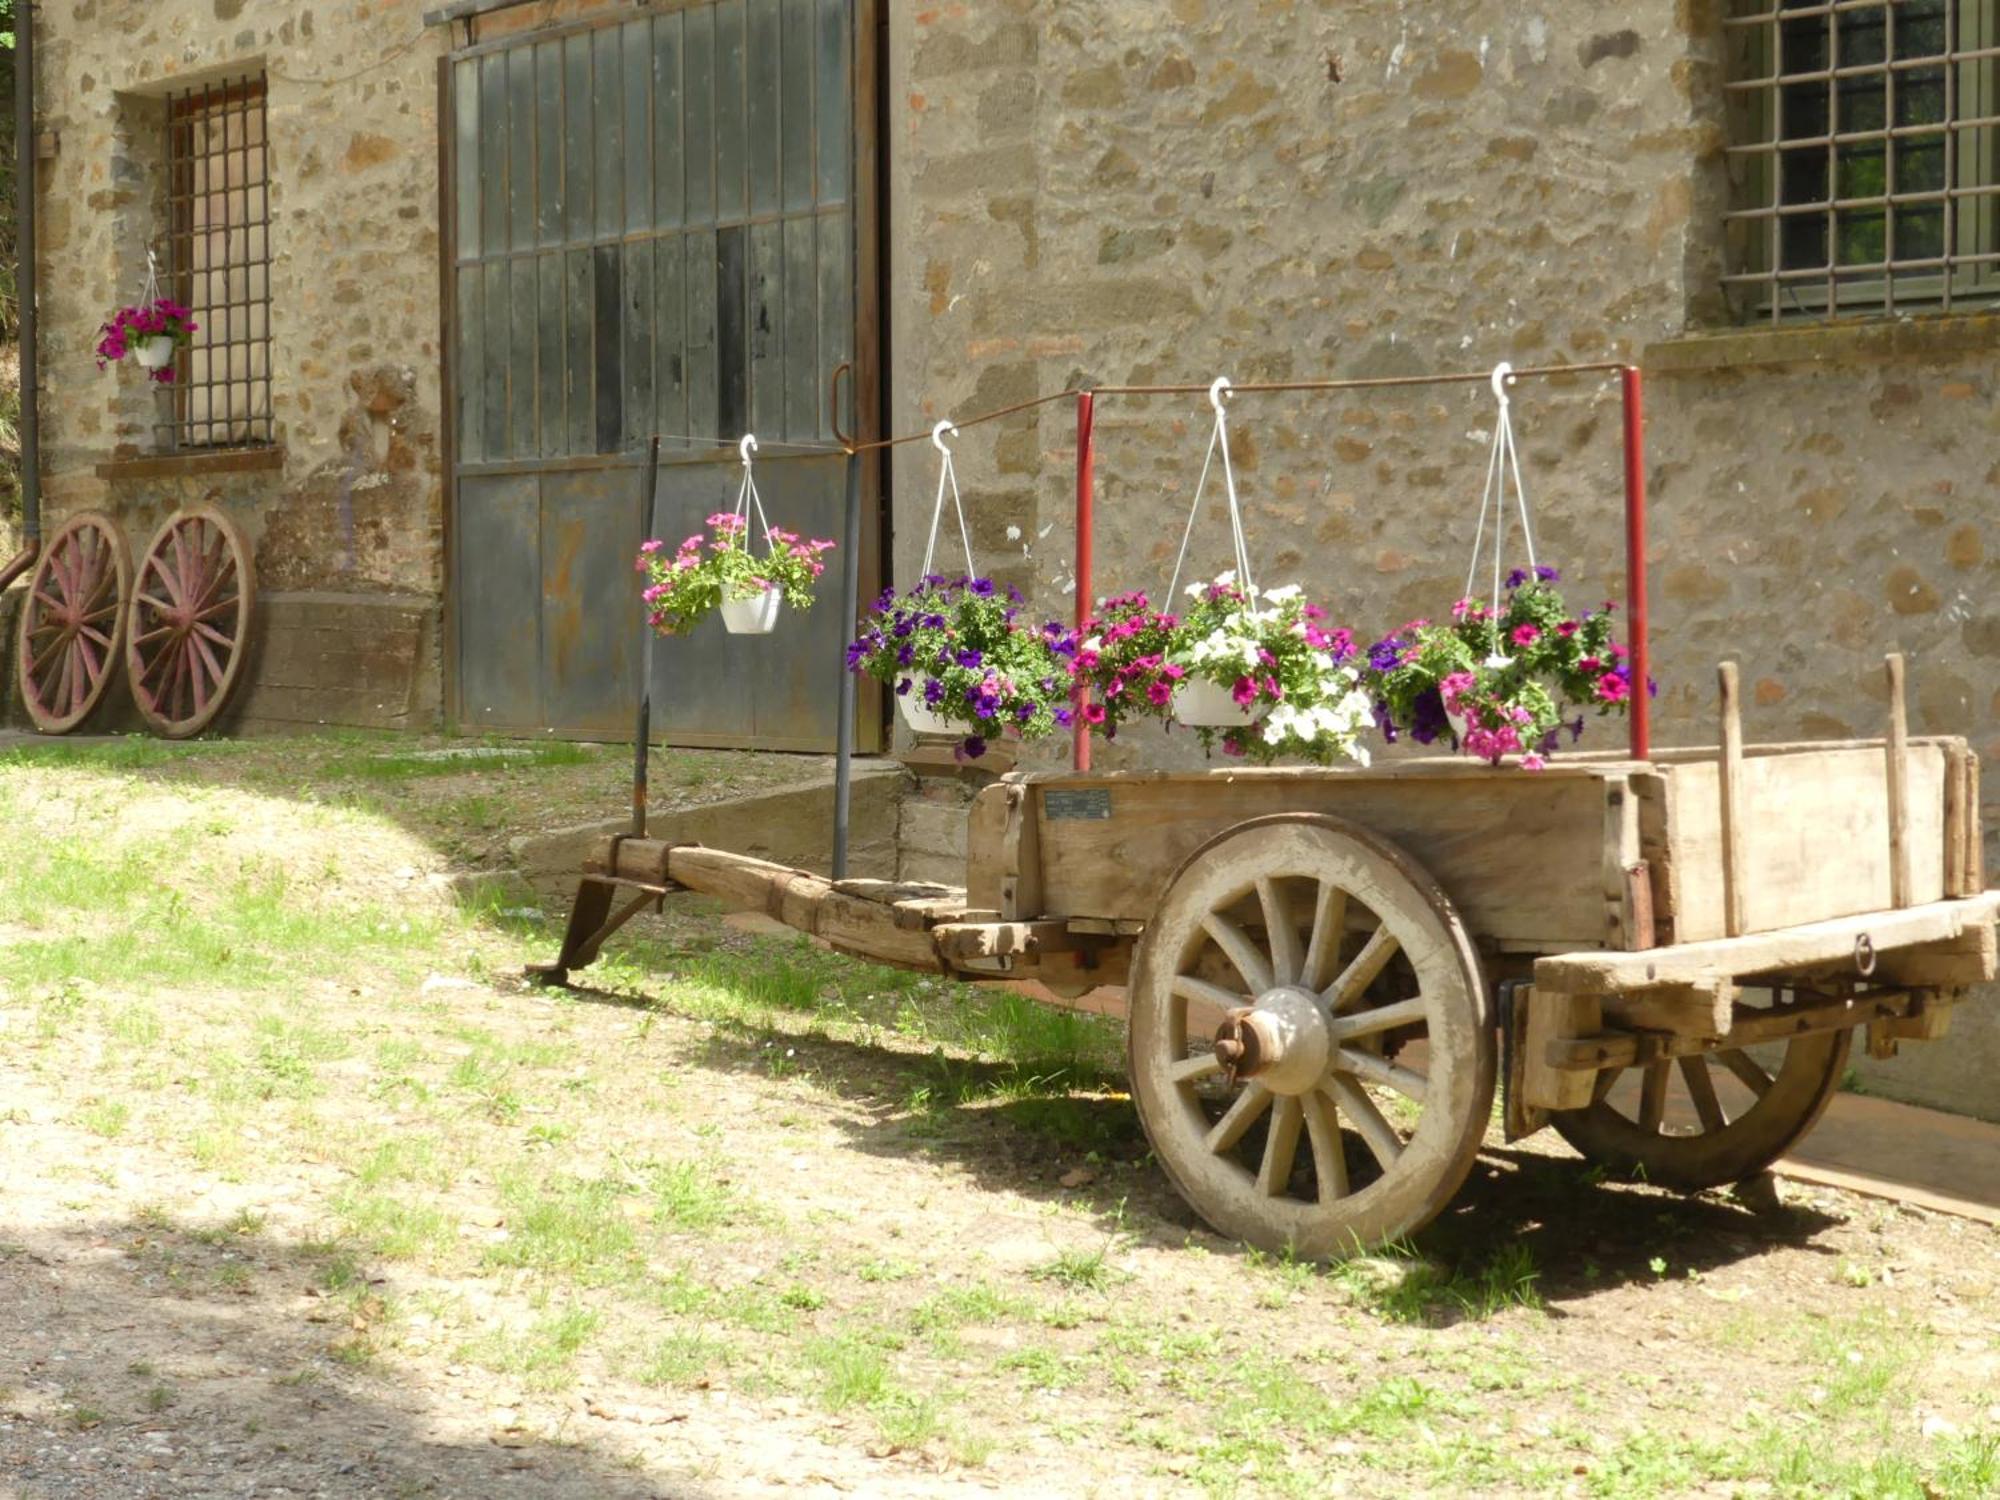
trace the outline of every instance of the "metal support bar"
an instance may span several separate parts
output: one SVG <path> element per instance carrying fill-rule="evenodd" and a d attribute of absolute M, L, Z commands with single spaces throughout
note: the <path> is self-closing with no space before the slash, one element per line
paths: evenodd
<path fill-rule="evenodd" d="M 1079 632 L 1093 609 L 1094 594 L 1094 393 L 1087 391 L 1078 392 L 1076 416 L 1076 454 L 1075 617 Z M 1073 705 L 1073 770 L 1085 773 L 1091 769 L 1091 735 L 1084 713 L 1088 698 L 1088 687 L 1078 688 Z"/>
<path fill-rule="evenodd" d="M 852 451 L 847 457 L 842 580 L 842 625 L 835 642 L 840 651 L 837 726 L 832 877 L 837 880 L 847 875 L 855 705 L 854 674 L 847 670 L 845 652 L 859 621 L 859 562 L 861 519 L 860 456 Z"/>
<path fill-rule="evenodd" d="M 1649 614 L 1646 572 L 1648 562 L 1643 390 L 1641 371 L 1635 365 L 1621 370 L 1625 491 L 1626 585 L 1630 663 L 1630 747 L 1633 760 L 1650 760 L 1650 712 L 1651 700 Z"/>

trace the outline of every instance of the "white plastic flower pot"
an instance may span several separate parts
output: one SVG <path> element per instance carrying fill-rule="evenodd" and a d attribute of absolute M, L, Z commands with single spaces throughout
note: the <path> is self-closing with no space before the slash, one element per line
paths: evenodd
<path fill-rule="evenodd" d="M 1185 678 L 1174 689 L 1172 704 L 1175 720 L 1187 727 L 1224 729 L 1254 724 L 1263 717 L 1269 706 L 1260 700 L 1247 707 L 1236 703 L 1230 688 L 1204 679 Z"/>
<path fill-rule="evenodd" d="M 949 719 L 928 704 L 924 696 L 927 687 L 934 679 L 926 674 L 913 677 L 909 692 L 898 695 L 897 702 L 904 721 L 913 732 L 923 734 L 959 736 L 963 731 Z"/>
<path fill-rule="evenodd" d="M 731 634 L 758 635 L 771 633 L 775 627 L 782 602 L 782 591 L 773 587 L 750 597 L 725 600 L 720 607 L 725 629 Z"/>
<path fill-rule="evenodd" d="M 150 371 L 162 369 L 173 360 L 176 342 L 172 336 L 161 335 L 149 338 L 134 346 L 134 356 L 142 367 Z"/>

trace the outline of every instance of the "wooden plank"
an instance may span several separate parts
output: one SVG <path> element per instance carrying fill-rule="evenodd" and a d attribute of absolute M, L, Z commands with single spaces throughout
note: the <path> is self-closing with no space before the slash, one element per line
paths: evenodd
<path fill-rule="evenodd" d="M 1916 987 L 1956 989 L 1987 983 L 2000 976 L 2000 954 L 1996 954 L 1996 928 L 1989 924 L 1974 924 L 1950 940 L 1879 956 L 1876 972 L 1881 982 Z"/>
<path fill-rule="evenodd" d="M 627 447 L 641 445 L 656 429 L 654 322 L 656 303 L 654 284 L 654 246 L 651 242 L 627 243 L 623 248 L 622 276 L 624 353 L 623 358 L 624 394 L 622 403 L 624 442 Z"/>
<path fill-rule="evenodd" d="M 1890 707 L 1890 727 L 1885 753 L 1885 777 L 1887 796 L 1887 824 L 1892 898 L 1891 904 L 1898 909 L 1910 906 L 1912 885 L 1911 867 L 1907 713 L 1905 698 L 1905 663 L 1901 653 L 1890 653 L 1885 660 L 1885 675 Z"/>
<path fill-rule="evenodd" d="M 566 309 L 567 299 L 563 255 L 559 252 L 545 252 L 536 257 L 538 321 L 537 326 L 537 372 L 536 401 L 539 430 L 539 452 L 542 457 L 559 457 L 566 452 L 568 435 L 566 398 L 567 376 Z"/>
<path fill-rule="evenodd" d="M 891 908 L 874 901 L 836 891 L 824 877 L 740 855 L 693 846 L 673 846 L 667 853 L 667 871 L 673 882 L 714 897 L 733 909 L 760 911 L 800 931 L 823 938 L 840 951 L 875 961 L 930 971 L 941 971 L 931 933 L 897 926 Z"/>
<path fill-rule="evenodd" d="M 1125 984 L 1129 977 L 1132 942 L 1125 939 L 1073 935 L 1062 922 L 1001 922 L 940 924 L 931 933 L 939 958 L 947 968 L 961 973 L 1033 978 L 1067 988 Z"/>
<path fill-rule="evenodd" d="M 715 33 L 715 60 L 714 69 L 716 220 L 719 225 L 742 221 L 748 209 L 745 79 L 745 0 L 721 0 L 713 9 Z"/>
<path fill-rule="evenodd" d="M 685 222 L 690 225 L 714 225 L 716 218 L 715 177 L 716 128 L 714 62 L 714 9 L 701 7 L 685 12 L 683 58 L 685 140 L 684 145 L 685 183 L 684 208 Z"/>
<path fill-rule="evenodd" d="M 1966 807 L 1963 891 L 1967 896 L 1977 894 L 1985 890 L 1985 843 L 1981 794 L 1981 761 L 1978 753 L 1968 753 L 1963 768 L 1965 787 L 1963 798 Z"/>
<path fill-rule="evenodd" d="M 686 302 L 685 356 L 686 432 L 699 439 L 722 435 L 719 406 L 718 349 L 719 326 L 717 232 L 711 228 L 689 233 L 684 237 Z"/>
<path fill-rule="evenodd" d="M 496 52 L 480 59 L 479 86 L 479 153 L 467 166 L 475 164 L 480 180 L 480 232 L 481 254 L 488 256 L 505 252 L 509 244 L 507 58 Z"/>
<path fill-rule="evenodd" d="M 1808 1034 L 1902 1018 L 1919 1007 L 1919 992 L 1897 991 L 1846 1000 L 1780 1006 L 1764 1011 L 1741 1012 L 1729 1033 L 1719 1040 L 1651 1033 L 1609 1033 L 1551 1041 L 1546 1048 L 1547 1062 L 1553 1068 L 1597 1071 L 1607 1068 L 1629 1068 L 1642 1062 L 1655 1063 L 1682 1056 L 1740 1050 Z"/>
<path fill-rule="evenodd" d="M 1637 929 L 1632 876 L 1642 865 L 1639 825 L 1639 805 L 1628 776 L 1608 777 L 1604 784 L 1604 834 L 1601 867 L 1608 946 L 1629 950 L 1652 946 L 1650 927 L 1642 936 Z"/>
<path fill-rule="evenodd" d="M 1049 906 L 1044 885 L 1044 863 L 1039 798 L 1026 787 L 1013 786 L 1006 789 L 1010 806 L 1000 861 L 1001 877 L 998 905 L 1004 917 L 1011 919 L 1040 917 L 1054 909 Z"/>
<path fill-rule="evenodd" d="M 567 409 L 566 451 L 571 454 L 590 454 L 596 451 L 594 417 L 594 283 L 590 250 L 572 250 L 566 254 L 564 302 L 567 344 L 565 394 Z"/>
<path fill-rule="evenodd" d="M 512 311 L 510 296 L 510 269 L 507 261 L 492 261 L 483 266 L 483 276 L 483 313 L 486 324 L 480 387 L 482 451 L 489 459 L 510 455 L 508 430 Z"/>
<path fill-rule="evenodd" d="M 590 238 L 594 225 L 593 141 L 592 62 L 589 35 L 578 33 L 564 39 L 563 97 L 564 115 L 563 154 L 564 190 L 564 235 L 572 243 Z M 588 452 L 588 444 L 576 444 L 571 451 Z"/>
<path fill-rule="evenodd" d="M 815 201 L 822 206 L 847 202 L 851 192 L 851 155 L 853 126 L 851 116 L 851 0 L 818 0 L 817 43 L 815 50 Z"/>
<path fill-rule="evenodd" d="M 815 374 L 817 422 L 817 437 L 828 442 L 835 438 L 832 416 L 830 383 L 834 369 L 853 358 L 854 336 L 853 266 L 850 223 L 846 212 L 819 214 L 816 227 L 818 271 L 817 307 L 818 323 L 818 363 Z M 854 432 L 853 384 L 847 381 L 841 390 L 845 407 L 840 421 L 844 431 Z"/>
<path fill-rule="evenodd" d="M 746 284 L 748 358 L 749 430 L 777 438 L 784 434 L 786 399 L 784 364 L 784 225 L 765 221 L 750 228 L 750 257 Z"/>
<path fill-rule="evenodd" d="M 1825 751 L 1795 751 L 1779 756 L 1746 755 L 1741 769 L 1745 802 L 1752 814 L 1739 828 L 1746 930 L 1752 933 L 1827 918 L 1892 908 L 1883 752 L 1880 741 L 1865 747 Z M 1720 826 L 1720 767 L 1713 760 L 1661 767 L 1667 787 L 1673 940 L 1701 941 L 1726 935 Z M 1919 904 L 1945 898 L 1943 871 L 1945 745 L 1911 743 L 1909 762 L 1913 900 Z"/>
<path fill-rule="evenodd" d="M 596 247 L 591 253 L 593 262 L 594 384 L 595 399 L 594 422 L 595 453 L 617 452 L 623 441 L 624 360 L 625 344 L 621 333 L 625 302 L 622 289 L 623 263 L 620 245 L 610 244 Z"/>
<path fill-rule="evenodd" d="M 455 382 L 457 411 L 456 418 L 458 455 L 461 462 L 478 462 L 486 457 L 483 411 L 485 356 L 485 313 L 484 280 L 480 267 L 473 265 L 458 268 L 455 280 L 458 367 Z"/>
<path fill-rule="evenodd" d="M 776 213 L 781 203 L 780 131 L 782 58 L 782 16 L 780 0 L 746 0 L 745 89 L 745 166 L 748 178 L 750 213 L 761 216 Z"/>
<path fill-rule="evenodd" d="M 1350 819 L 1402 847 L 1439 881 L 1475 933 L 1555 948 L 1602 946 L 1609 940 L 1601 882 L 1596 878 L 1523 879 L 1522 858 L 1549 872 L 1598 871 L 1603 863 L 1604 796 L 1602 775 L 1548 776 L 1501 772 L 1461 761 L 1452 775 L 1390 776 L 1306 773 L 1277 776 L 1227 770 L 1195 776 L 1136 773 L 1099 777 L 1019 778 L 1037 791 L 1046 914 L 1145 920 L 1151 916 L 1168 875 L 1202 842 L 1240 821 L 1266 814 L 1324 812 Z M 1051 787 L 1102 792 L 1110 802 L 1104 817 L 1047 819 L 1042 794 Z M 981 824 L 973 820 L 969 856 L 972 879 L 1000 851 L 980 843 Z"/>
<path fill-rule="evenodd" d="M 653 100 L 653 223 L 660 228 L 677 228 L 684 222 L 686 201 L 683 54 L 684 11 L 657 16 L 653 21 Z"/>
<path fill-rule="evenodd" d="M 537 364 L 540 337 L 537 257 L 515 258 L 510 264 L 510 328 L 508 386 L 508 405 L 504 457 L 535 457 L 539 444 L 537 404 L 539 387 Z"/>
<path fill-rule="evenodd" d="M 536 243 L 544 247 L 560 244 L 565 234 L 564 138 L 564 56 L 561 42 L 547 42 L 534 46 L 535 69 Z"/>
<path fill-rule="evenodd" d="M 1558 1068 L 1550 1062 L 1550 1043 L 1597 1035 L 1603 1022 L 1598 997 L 1579 994 L 1546 994 L 1532 987 L 1516 991 L 1515 1004 L 1526 1012 L 1525 1041 L 1517 1053 L 1518 1076 L 1512 1088 L 1529 1108 L 1544 1110 L 1582 1109 L 1591 1105 L 1595 1071 Z"/>
<path fill-rule="evenodd" d="M 1969 752 L 1965 746 L 1949 745 L 1945 748 L 1946 761 L 1944 795 L 1944 886 L 1946 895 L 1965 895 L 1965 860 L 1968 841 L 1966 829 L 1967 809 L 1965 805 L 1966 781 L 1964 764 Z"/>
<path fill-rule="evenodd" d="M 1741 712 L 1737 663 L 1722 663 L 1719 672 L 1722 756 L 1720 782 L 1719 818 L 1725 933 L 1735 937 L 1746 931 L 1744 835 L 1745 809 L 1743 798 Z"/>
<path fill-rule="evenodd" d="M 537 179 L 535 169 L 535 139 L 537 127 L 537 104 L 534 48 L 522 47 L 506 53 L 507 73 L 509 244 L 516 253 L 537 244 Z"/>
<path fill-rule="evenodd" d="M 749 429 L 750 409 L 748 312 L 749 232 L 743 225 L 719 229 L 716 235 L 715 328 L 716 431 L 719 436 L 732 440 Z"/>
<path fill-rule="evenodd" d="M 624 115 L 622 125 L 624 230 L 629 234 L 650 230 L 656 221 L 653 200 L 655 176 L 652 152 L 654 137 L 652 82 L 654 66 L 653 21 L 637 19 L 618 29 L 622 69 L 621 92 Z"/>
<path fill-rule="evenodd" d="M 480 99 L 478 65 L 474 59 L 455 64 L 453 72 L 454 150 L 456 165 L 454 225 L 456 255 L 461 262 L 477 259 L 483 252 L 480 194 L 482 174 L 478 169 L 480 158 Z"/>
<path fill-rule="evenodd" d="M 686 296 L 683 269 L 683 236 L 669 233 L 654 242 L 655 372 L 656 430 L 665 435 L 688 434 L 686 370 Z"/>
<path fill-rule="evenodd" d="M 1618 1024 L 1633 1028 L 1698 1038 L 1719 1037 L 1729 1032 L 1733 1023 L 1737 985 L 1727 980 L 1715 980 L 1696 985 L 1661 986 L 1608 996 L 1602 1000 L 1603 1013 Z"/>
<path fill-rule="evenodd" d="M 815 222 L 809 215 L 786 220 L 783 225 L 783 410 L 775 431 L 798 441 L 812 441 L 817 435 L 823 378 L 817 350 L 818 315 Z"/>
<path fill-rule="evenodd" d="M 1980 925 L 1991 926 L 2000 907 L 2000 891 L 1973 898 L 1928 903 L 1897 911 L 1878 911 L 1730 938 L 1723 938 L 1634 953 L 1600 952 L 1546 956 L 1535 961 L 1535 986 L 1552 992 L 1611 994 L 1653 987 L 1701 984 L 1717 979 L 1805 971 L 1852 962 L 1857 938 L 1866 935 L 1879 956 L 1907 947 L 1947 942 Z"/>
<path fill-rule="evenodd" d="M 593 124 L 592 129 L 594 206 L 593 229 L 598 239 L 619 236 L 624 226 L 625 149 L 624 144 L 623 73 L 619 27 L 605 27 L 591 33 L 592 51 Z"/>
<path fill-rule="evenodd" d="M 970 905 L 998 909 L 1002 906 L 1002 852 L 1009 839 L 1009 823 L 1026 815 L 1025 799 L 1011 795 L 1013 789 L 1005 783 L 986 786 L 975 795 L 967 816 L 967 898 Z"/>
<path fill-rule="evenodd" d="M 781 50 L 779 171 L 781 179 L 777 200 L 778 207 L 788 215 L 811 210 L 814 190 L 815 70 L 815 43 L 814 0 L 782 0 L 782 46 Z"/>

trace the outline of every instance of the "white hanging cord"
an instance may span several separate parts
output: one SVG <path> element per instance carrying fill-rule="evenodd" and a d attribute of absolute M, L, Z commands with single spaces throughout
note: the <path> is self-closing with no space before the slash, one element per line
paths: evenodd
<path fill-rule="evenodd" d="M 759 445 L 755 435 L 745 433 L 738 446 L 742 464 L 743 477 L 732 513 L 744 519 L 744 533 L 741 544 L 747 553 L 750 546 L 748 530 L 750 516 L 753 506 L 756 519 L 762 531 L 768 553 L 771 547 L 771 530 L 754 481 L 752 454 L 757 451 Z"/>
<path fill-rule="evenodd" d="M 1492 372 L 1491 386 L 1499 407 L 1465 590 L 1465 595 L 1470 596 L 1478 573 L 1489 512 L 1494 520 L 1491 603 L 1498 609 L 1507 519 L 1505 488 L 1511 474 L 1530 571 L 1536 566 L 1532 529 L 1511 419 L 1511 400 L 1505 388 L 1514 378 L 1511 364 L 1502 361 Z"/>
<path fill-rule="evenodd" d="M 160 299 L 157 275 L 157 257 L 155 251 L 149 248 L 146 253 L 147 271 L 139 306 L 144 307 L 149 306 Z"/>
<path fill-rule="evenodd" d="M 1219 377 L 1210 385 L 1209 400 L 1216 417 L 1167 594 L 1166 610 L 1174 609 L 1172 601 L 1178 597 L 1178 585 L 1198 517 L 1207 479 L 1218 449 L 1221 453 L 1237 575 L 1246 598 L 1254 596 L 1255 592 L 1228 440 L 1224 397 L 1232 387 L 1227 377 Z"/>
<path fill-rule="evenodd" d="M 955 471 L 955 459 L 951 449 L 944 440 L 947 433 L 954 437 L 959 436 L 959 429 L 947 419 L 935 425 L 932 435 L 933 445 L 942 456 L 935 502 L 924 561 L 919 571 L 919 579 L 930 577 L 944 508 L 944 499 L 948 485 L 961 535 L 968 577 L 977 577 L 977 572 L 970 546 L 970 536 Z"/>

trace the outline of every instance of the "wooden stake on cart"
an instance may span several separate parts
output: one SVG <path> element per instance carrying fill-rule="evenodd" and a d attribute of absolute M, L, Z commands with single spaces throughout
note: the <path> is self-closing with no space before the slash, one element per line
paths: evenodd
<path fill-rule="evenodd" d="M 1909 817 L 1908 774 L 1909 770 L 1904 657 L 1899 653 L 1890 653 L 1884 660 L 1890 706 L 1889 734 L 1885 745 L 1890 853 L 1891 905 L 1898 910 L 1912 905 L 1912 883 L 1908 831 Z"/>
<path fill-rule="evenodd" d="M 1722 862 L 1726 934 L 1734 938 L 1745 932 L 1745 895 L 1743 884 L 1742 816 L 1743 812 L 1742 771 L 1743 750 L 1738 665 L 1727 661 L 1718 668 L 1721 720 L 1720 807 Z"/>

